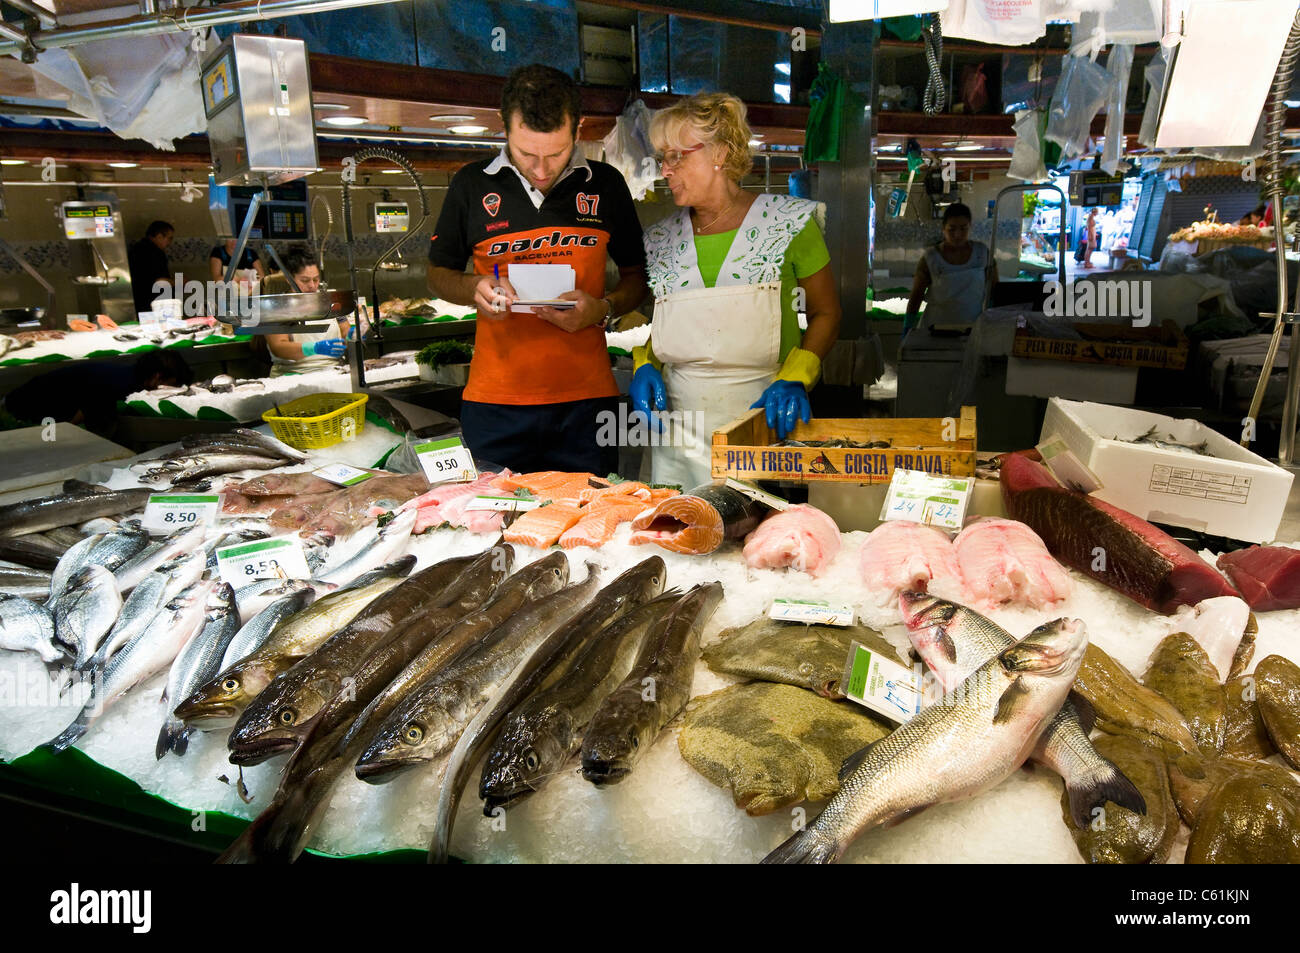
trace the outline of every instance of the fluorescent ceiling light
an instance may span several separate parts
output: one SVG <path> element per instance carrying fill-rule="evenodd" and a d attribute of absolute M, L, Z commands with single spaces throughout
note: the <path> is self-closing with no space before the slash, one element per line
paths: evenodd
<path fill-rule="evenodd" d="M 748 144 L 751 149 L 758 149 L 762 148 L 763 144 L 761 141 L 756 138 L 748 140 Z"/>
<path fill-rule="evenodd" d="M 324 123 L 335 126 L 357 126 L 365 124 L 369 121 L 366 117 L 356 116 L 329 116 L 322 119 Z"/>
<path fill-rule="evenodd" d="M 400 169 L 384 169 L 380 170 L 381 174 L 404 174 L 406 170 L 398 168 Z"/>
<path fill-rule="evenodd" d="M 114 168 L 134 168 L 138 166 L 138 163 L 134 162 L 127 162 L 123 161 L 121 162 L 109 162 L 108 165 Z"/>
<path fill-rule="evenodd" d="M 0 159 L 0 165 L 13 166 L 22 165 L 26 165 L 26 160 L 10 158 L 5 159 Z"/>
<path fill-rule="evenodd" d="M 322 110 L 345 110 L 351 107 L 344 104 L 328 102 L 322 102 L 318 103 L 314 103 L 312 108 Z"/>
<path fill-rule="evenodd" d="M 429 119 L 436 122 L 463 123 L 471 122 L 476 118 L 472 115 L 466 114 L 442 114 L 440 115 L 430 115 Z"/>
<path fill-rule="evenodd" d="M 969 143 L 968 144 L 960 145 L 953 147 L 953 151 L 980 151 L 983 147 L 977 144 Z"/>
<path fill-rule="evenodd" d="M 829 18 L 832 23 L 860 20 L 870 20 L 947 10 L 949 4 L 948 0 L 830 0 L 829 11 Z"/>
<path fill-rule="evenodd" d="M 448 128 L 449 132 L 459 135 L 478 135 L 487 131 L 488 127 L 480 125 L 456 125 Z"/>

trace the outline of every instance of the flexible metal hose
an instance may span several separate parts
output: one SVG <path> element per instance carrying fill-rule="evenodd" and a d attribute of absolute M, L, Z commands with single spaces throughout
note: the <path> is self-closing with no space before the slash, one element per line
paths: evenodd
<path fill-rule="evenodd" d="M 1296 63 L 1300 56 L 1300 10 L 1294 19 L 1276 71 L 1268 102 L 1265 130 L 1265 156 L 1266 166 L 1263 178 L 1263 191 L 1272 205 L 1277 267 L 1277 303 L 1274 329 L 1250 406 L 1248 417 L 1250 430 L 1255 430 L 1283 331 L 1286 326 L 1287 298 L 1287 275 L 1282 204 L 1283 194 L 1283 174 L 1281 143 L 1287 112 L 1286 101 Z M 1283 465 L 1291 463 L 1294 452 L 1296 420 L 1296 390 L 1300 380 L 1299 351 L 1294 330 L 1291 336 L 1286 397 L 1283 410 L 1282 430 L 1279 448 L 1279 460 Z M 1253 439 L 1243 432 L 1242 445 L 1248 445 Z"/>
<path fill-rule="evenodd" d="M 941 64 L 942 54 L 942 30 L 939 12 L 926 15 L 926 22 L 922 29 L 929 74 L 923 100 L 923 110 L 928 115 L 934 115 L 942 111 L 946 95 L 946 91 L 942 76 Z"/>

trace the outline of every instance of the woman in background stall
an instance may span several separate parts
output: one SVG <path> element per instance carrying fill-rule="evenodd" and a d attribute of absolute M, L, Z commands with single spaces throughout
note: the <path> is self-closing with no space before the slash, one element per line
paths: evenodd
<path fill-rule="evenodd" d="M 943 215 L 941 240 L 925 251 L 916 268 L 904 323 L 904 335 L 920 323 L 920 307 L 925 302 L 925 328 L 974 323 L 983 308 L 990 269 L 990 258 L 987 245 L 970 240 L 972 217 L 970 209 L 962 203 L 953 203 L 946 208 Z"/>

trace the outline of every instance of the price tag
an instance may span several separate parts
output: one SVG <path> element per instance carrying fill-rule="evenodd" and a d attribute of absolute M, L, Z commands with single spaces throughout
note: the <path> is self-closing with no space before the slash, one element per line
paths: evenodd
<path fill-rule="evenodd" d="M 331 464 L 313 471 L 313 474 L 327 481 L 340 486 L 353 486 L 369 479 L 375 474 L 344 464 Z"/>
<path fill-rule="evenodd" d="M 465 511 L 521 511 L 533 509 L 541 505 L 542 500 L 526 500 L 515 497 L 502 497 L 476 496 L 464 507 Z"/>
<path fill-rule="evenodd" d="M 282 536 L 228 547 L 217 550 L 218 569 L 223 580 L 237 587 L 257 579 L 272 578 L 307 579 L 310 575 L 298 538 L 294 536 Z"/>
<path fill-rule="evenodd" d="M 772 509 L 782 511 L 788 510 L 791 504 L 787 500 L 766 492 L 754 484 L 732 478 L 727 478 L 725 485 Z"/>
<path fill-rule="evenodd" d="M 415 452 L 427 478 L 432 485 L 450 481 L 468 482 L 477 478 L 477 472 L 471 454 L 458 436 L 414 445 Z"/>
<path fill-rule="evenodd" d="M 1063 485 L 1084 493 L 1090 493 L 1102 488 L 1103 484 L 1094 472 L 1089 469 L 1070 449 L 1059 435 L 1054 434 L 1045 441 L 1037 446 L 1045 464 Z"/>
<path fill-rule="evenodd" d="M 847 698 L 897 722 L 906 723 L 922 710 L 924 679 L 921 671 L 904 667 L 892 659 L 882 656 L 855 641 L 851 644 L 842 684 Z"/>
<path fill-rule="evenodd" d="M 217 520 L 221 503 L 220 495 L 186 495 L 163 494 L 149 496 L 142 520 L 142 527 L 152 535 L 167 535 L 178 529 L 197 525 L 212 526 Z"/>
<path fill-rule="evenodd" d="M 972 487 L 972 479 L 939 477 L 919 471 L 895 470 L 880 516 L 882 520 L 906 520 L 930 525 L 949 530 L 961 530 Z"/>
<path fill-rule="evenodd" d="M 855 613 L 851 606 L 811 600 L 774 599 L 769 615 L 774 620 L 838 626 L 850 626 L 854 624 Z"/>

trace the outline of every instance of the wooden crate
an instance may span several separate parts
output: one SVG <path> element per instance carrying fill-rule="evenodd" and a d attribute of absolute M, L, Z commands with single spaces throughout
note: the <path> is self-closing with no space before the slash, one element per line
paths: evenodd
<path fill-rule="evenodd" d="M 1077 324 L 1073 327 L 1083 336 L 1083 340 L 1069 340 L 1036 336 L 1029 327 L 1018 327 L 1013 340 L 1012 355 L 1023 359 L 1064 361 L 1074 363 L 1136 367 L 1148 367 L 1176 370 L 1184 368 L 1188 360 L 1189 341 L 1172 321 L 1165 321 L 1160 328 L 1135 328 L 1127 325 Z"/>
<path fill-rule="evenodd" d="M 712 474 L 715 479 L 776 480 L 795 482 L 826 481 L 862 484 L 887 483 L 896 469 L 916 470 L 949 476 L 972 476 L 976 468 L 976 408 L 962 406 L 959 418 L 814 418 L 807 424 L 799 422 L 789 439 L 806 442 L 842 438 L 861 443 L 889 441 L 890 447 L 877 449 L 802 447 L 775 447 L 776 435 L 766 424 L 765 410 L 757 409 L 712 434 Z"/>

